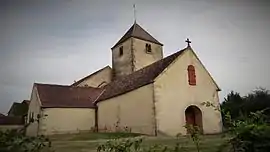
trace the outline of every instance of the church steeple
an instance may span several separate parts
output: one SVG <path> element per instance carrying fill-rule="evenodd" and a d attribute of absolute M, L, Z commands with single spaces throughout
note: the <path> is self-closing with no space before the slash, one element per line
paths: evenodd
<path fill-rule="evenodd" d="M 114 73 L 116 77 L 129 74 L 163 58 L 163 53 L 162 48 L 163 44 L 161 43 L 151 35 L 139 25 L 135 21 L 134 23 L 124 35 L 112 48 L 112 64 Z"/>
<path fill-rule="evenodd" d="M 122 43 L 129 38 L 133 37 L 139 39 L 151 42 L 157 44 L 158 44 L 163 46 L 163 44 L 161 43 L 152 36 L 139 25 L 135 22 L 134 23 L 131 27 L 124 35 L 112 48 L 112 49 L 118 45 Z"/>

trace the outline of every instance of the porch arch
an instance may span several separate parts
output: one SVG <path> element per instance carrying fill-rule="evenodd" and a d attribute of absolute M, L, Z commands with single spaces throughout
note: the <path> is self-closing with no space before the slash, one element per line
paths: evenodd
<path fill-rule="evenodd" d="M 203 131 L 202 116 L 202 111 L 197 106 L 193 105 L 189 106 L 188 106 L 185 111 L 185 117 L 187 126 L 188 125 L 196 126 L 200 128 L 201 131 Z"/>

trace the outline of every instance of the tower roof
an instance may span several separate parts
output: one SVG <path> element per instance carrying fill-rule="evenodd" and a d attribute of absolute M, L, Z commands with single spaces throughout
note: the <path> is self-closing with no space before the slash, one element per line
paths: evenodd
<path fill-rule="evenodd" d="M 164 45 L 161 43 L 152 36 L 140 26 L 135 22 L 132 26 L 124 35 L 112 48 L 116 47 L 118 45 L 126 40 L 131 37 L 137 38 L 139 39 L 148 41 L 154 43 L 161 45 Z"/>

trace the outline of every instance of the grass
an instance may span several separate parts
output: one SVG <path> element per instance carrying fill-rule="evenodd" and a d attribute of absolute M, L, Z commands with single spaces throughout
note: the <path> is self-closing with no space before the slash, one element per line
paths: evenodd
<path fill-rule="evenodd" d="M 139 134 L 121 133 L 86 133 L 82 134 L 63 135 L 59 135 L 51 136 L 50 139 L 52 140 L 52 144 L 53 148 L 56 152 L 92 152 L 96 151 L 96 147 L 100 144 L 104 142 L 108 139 L 120 137 L 124 138 L 127 137 L 134 137 L 139 136 Z M 149 146 L 157 144 L 161 144 L 169 146 L 174 146 L 176 142 L 180 142 L 180 145 L 189 152 L 196 152 L 196 148 L 191 139 L 183 136 L 177 139 L 172 137 L 145 137 L 145 141 L 143 142 L 143 146 Z M 221 135 L 208 135 L 202 137 L 201 144 L 202 152 L 216 152 L 221 144 L 223 144 L 226 139 L 227 138 L 222 138 Z"/>
<path fill-rule="evenodd" d="M 132 137 L 136 137 L 141 135 L 142 134 L 132 133 L 115 133 L 111 132 L 113 133 L 85 133 L 71 134 L 55 135 L 49 136 L 49 139 L 52 141 L 82 141 L 93 140 L 108 139 L 121 138 Z"/>

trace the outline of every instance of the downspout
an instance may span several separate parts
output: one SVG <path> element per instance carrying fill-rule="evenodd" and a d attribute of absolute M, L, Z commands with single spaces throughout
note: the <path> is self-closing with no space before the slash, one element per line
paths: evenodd
<path fill-rule="evenodd" d="M 94 101 L 93 103 L 95 106 L 95 126 L 97 133 L 98 131 L 98 109 L 97 102 L 98 100 L 105 91 L 107 89 L 103 89 L 102 91 Z"/>
<path fill-rule="evenodd" d="M 156 104 L 155 93 L 155 89 L 154 82 L 152 83 L 153 89 L 153 108 L 152 106 L 153 110 L 153 112 L 154 118 L 153 116 L 154 126 L 154 135 L 157 136 L 157 126 L 156 111 L 156 107 L 155 102 Z"/>
<path fill-rule="evenodd" d="M 94 127 L 95 125 L 94 132 L 98 132 L 98 107 L 96 105 L 95 110 L 95 124 Z"/>

